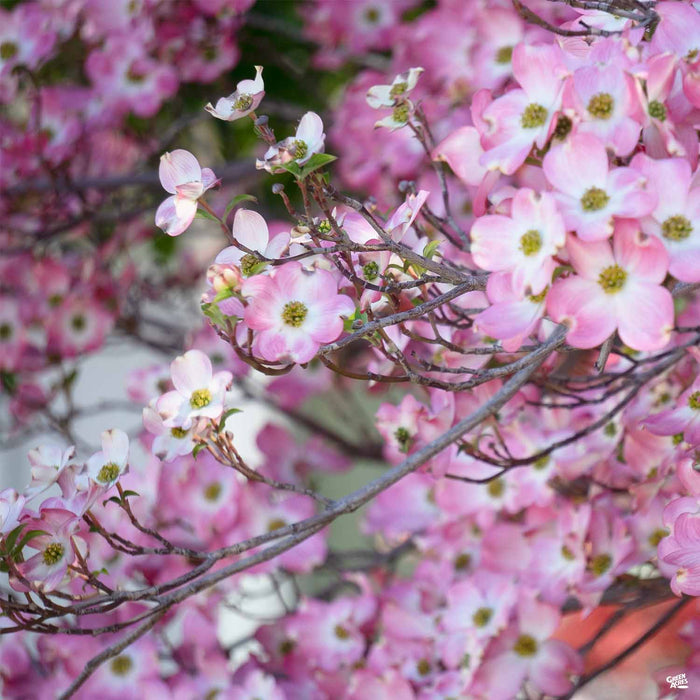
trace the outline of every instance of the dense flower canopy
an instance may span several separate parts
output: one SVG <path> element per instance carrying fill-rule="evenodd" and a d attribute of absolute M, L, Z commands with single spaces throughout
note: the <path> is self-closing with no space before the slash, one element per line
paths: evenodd
<path fill-rule="evenodd" d="M 612 3 L 318 0 L 268 15 L 245 0 L 158 1 L 34 0 L 0 10 L 0 129 L 3 151 L 0 310 L 0 377 L 13 441 L 52 431 L 28 453 L 32 479 L 24 490 L 0 489 L 0 686 L 3 697 L 142 698 L 509 700 L 519 697 L 570 697 L 607 667 L 590 650 L 642 609 L 659 611 L 608 666 L 614 667 L 661 628 L 672 630 L 689 656 L 666 654 L 640 680 L 663 696 L 680 662 L 690 684 L 700 685 L 700 352 L 700 12 L 691 2 Z M 82 361 L 111 342 L 128 338 L 162 353 L 165 360 L 132 373 L 126 391 L 143 424 L 129 432 L 109 425 L 91 447 L 75 432 L 75 420 L 101 409 L 74 403 Z M 222 612 L 254 596 L 252 580 L 277 602 L 232 649 L 216 634 Z M 266 407 L 254 459 L 239 444 L 250 428 L 243 399 Z M 339 545 L 334 530 L 362 507 L 351 549 Z M 295 63 L 304 52 L 320 80 L 306 82 Z M 267 47 L 232 73 L 251 40 Z M 199 327 L 187 311 L 193 288 L 201 292 Z M 572 620 L 590 632 L 584 639 L 571 632 Z"/>

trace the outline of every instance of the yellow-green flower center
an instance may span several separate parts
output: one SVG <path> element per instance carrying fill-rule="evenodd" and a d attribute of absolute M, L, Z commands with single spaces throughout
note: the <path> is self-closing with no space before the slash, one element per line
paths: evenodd
<path fill-rule="evenodd" d="M 52 542 L 44 549 L 42 557 L 44 564 L 51 567 L 61 561 L 65 553 L 65 549 L 63 545 L 57 542 Z"/>
<path fill-rule="evenodd" d="M 498 498 L 504 494 L 505 488 L 505 483 L 502 478 L 498 478 L 488 483 L 487 491 L 490 496 L 494 498 Z"/>
<path fill-rule="evenodd" d="M 254 271 L 256 266 L 262 261 L 256 254 L 250 253 L 245 255 L 241 259 L 240 264 L 240 268 L 242 273 L 246 278 L 252 275 Z"/>
<path fill-rule="evenodd" d="M 233 106 L 236 111 L 245 111 L 250 109 L 253 103 L 253 99 L 252 95 L 248 94 L 242 94 L 234 101 Z"/>
<path fill-rule="evenodd" d="M 575 558 L 575 556 L 571 549 L 566 545 L 563 545 L 560 551 L 563 558 L 568 561 L 573 561 Z"/>
<path fill-rule="evenodd" d="M 282 319 L 285 324 L 296 328 L 300 327 L 303 323 L 308 313 L 308 309 L 306 305 L 299 301 L 292 301 L 285 304 L 282 314 Z"/>
<path fill-rule="evenodd" d="M 343 640 L 349 638 L 350 634 L 342 625 L 339 624 L 334 627 L 334 633 L 337 638 Z"/>
<path fill-rule="evenodd" d="M 16 43 L 9 41 L 5 41 L 0 44 L 0 58 L 3 60 L 8 60 L 14 57 L 18 52 L 18 47 Z"/>
<path fill-rule="evenodd" d="M 521 126 L 526 129 L 531 129 L 543 126 L 546 122 L 548 111 L 544 106 L 536 103 L 530 103 L 525 109 L 521 116 Z"/>
<path fill-rule="evenodd" d="M 609 203 L 609 195 L 603 189 L 596 187 L 591 187 L 583 194 L 580 201 L 584 211 L 592 212 L 601 210 Z"/>
<path fill-rule="evenodd" d="M 661 121 L 665 121 L 667 114 L 666 108 L 664 104 L 655 100 L 649 103 L 648 110 L 650 116 Z"/>
<path fill-rule="evenodd" d="M 549 289 L 548 285 L 542 292 L 536 295 L 530 295 L 528 298 L 532 303 L 537 304 L 541 304 L 544 300 L 546 296 Z"/>
<path fill-rule="evenodd" d="M 530 256 L 534 255 L 540 251 L 543 244 L 541 234 L 536 229 L 531 229 L 522 235 L 520 241 L 520 248 L 525 256 Z"/>
<path fill-rule="evenodd" d="M 537 470 L 541 470 L 545 469 L 548 465 L 550 461 L 550 456 L 546 455 L 536 460 L 533 464 L 533 467 Z"/>
<path fill-rule="evenodd" d="M 412 437 L 410 433 L 407 428 L 403 427 L 398 427 L 394 433 L 394 436 L 397 441 L 399 445 L 400 451 L 404 452 L 408 452 L 412 442 Z"/>
<path fill-rule="evenodd" d="M 127 72 L 126 76 L 129 81 L 134 84 L 138 84 L 143 83 L 145 79 L 145 75 L 138 70 L 132 66 Z"/>
<path fill-rule="evenodd" d="M 173 427 L 170 431 L 172 437 L 179 439 L 183 439 L 187 435 L 187 431 L 183 428 L 179 427 Z"/>
<path fill-rule="evenodd" d="M 605 427 L 603 431 L 606 436 L 610 437 L 614 437 L 617 433 L 617 429 L 616 425 L 612 422 L 609 422 Z"/>
<path fill-rule="evenodd" d="M 664 538 L 670 534 L 669 530 L 665 528 L 658 528 L 649 536 L 648 541 L 650 545 L 654 547 L 658 546 L 659 542 Z"/>
<path fill-rule="evenodd" d="M 330 233 L 332 229 L 332 225 L 328 219 L 324 219 L 318 223 L 317 227 L 320 233 L 325 234 Z"/>
<path fill-rule="evenodd" d="M 86 318 L 82 315 L 77 315 L 72 317 L 71 321 L 71 325 L 74 330 L 79 332 L 85 329 L 86 325 Z"/>
<path fill-rule="evenodd" d="M 460 571 L 464 570 L 468 568 L 471 562 L 471 555 L 468 553 L 460 553 L 454 560 L 453 566 L 455 570 Z"/>
<path fill-rule="evenodd" d="M 608 554 L 598 554 L 590 562 L 588 567 L 591 572 L 597 576 L 600 576 L 609 570 L 612 564 L 612 557 Z"/>
<path fill-rule="evenodd" d="M 209 389 L 204 388 L 196 390 L 193 392 L 190 398 L 190 405 L 192 409 L 199 410 L 209 405 L 213 399 Z"/>
<path fill-rule="evenodd" d="M 364 278 L 368 281 L 372 281 L 377 278 L 379 272 L 379 268 L 378 264 L 374 261 L 370 261 L 364 265 L 362 269 Z"/>
<path fill-rule="evenodd" d="M 279 654 L 283 656 L 291 653 L 295 647 L 297 643 L 292 639 L 288 638 L 285 639 L 279 644 L 278 649 Z"/>
<path fill-rule="evenodd" d="M 390 90 L 390 97 L 395 98 L 405 93 L 408 89 L 408 82 L 400 82 L 393 85 Z"/>
<path fill-rule="evenodd" d="M 693 231 L 693 227 L 690 221 L 684 215 L 676 215 L 665 220 L 662 225 L 662 234 L 664 238 L 673 241 L 681 241 L 689 237 Z"/>
<path fill-rule="evenodd" d="M 554 132 L 554 138 L 560 140 L 565 139 L 571 131 L 573 127 L 573 122 L 569 117 L 561 114 L 558 118 L 556 126 Z"/>
<path fill-rule="evenodd" d="M 606 120 L 610 118 L 613 112 L 614 106 L 614 98 L 608 93 L 603 93 L 601 92 L 594 95 L 590 100 L 587 107 L 588 112 L 594 117 L 598 119 Z"/>
<path fill-rule="evenodd" d="M 207 486 L 204 490 L 204 495 L 205 499 L 209 501 L 214 502 L 218 500 L 222 492 L 222 485 L 218 482 L 213 482 Z"/>
<path fill-rule="evenodd" d="M 115 462 L 110 462 L 103 465 L 97 476 L 97 481 L 103 484 L 109 483 L 116 480 L 120 474 L 120 468 Z"/>
<path fill-rule="evenodd" d="M 392 113 L 392 117 L 394 122 L 398 123 L 403 124 L 407 122 L 410 114 L 409 105 L 405 103 L 403 103 L 394 107 Z"/>
<path fill-rule="evenodd" d="M 112 673 L 118 676 L 126 676 L 133 666 L 133 662 L 130 656 L 126 655 L 120 655 L 113 659 L 110 665 Z"/>
<path fill-rule="evenodd" d="M 307 155 L 308 151 L 308 146 L 305 141 L 296 139 L 292 144 L 290 151 L 295 159 L 302 159 Z"/>
<path fill-rule="evenodd" d="M 280 518 L 269 520 L 268 525 L 268 532 L 272 532 L 276 530 L 284 527 L 287 525 L 286 521 Z"/>
<path fill-rule="evenodd" d="M 604 268 L 601 272 L 598 279 L 598 283 L 605 292 L 609 294 L 613 294 L 621 291 L 625 284 L 628 273 L 617 264 Z"/>
<path fill-rule="evenodd" d="M 513 47 L 511 46 L 505 46 L 498 49 L 496 53 L 495 60 L 497 64 L 506 64 L 510 63 L 512 59 Z"/>
<path fill-rule="evenodd" d="M 516 654 L 523 657 L 530 657 L 535 655 L 538 650 L 538 645 L 536 640 L 530 635 L 526 634 L 522 634 L 518 638 L 513 648 Z"/>
<path fill-rule="evenodd" d="M 494 612 L 492 608 L 484 607 L 480 607 L 473 615 L 472 619 L 475 626 L 480 627 L 485 627 L 489 623 L 492 618 Z"/>
<path fill-rule="evenodd" d="M 0 326 L 0 340 L 7 341 L 12 335 L 12 326 L 7 323 L 2 323 Z"/>
<path fill-rule="evenodd" d="M 696 391 L 691 394 L 688 398 L 688 404 L 691 409 L 696 410 L 700 410 L 700 391 Z"/>
<path fill-rule="evenodd" d="M 425 676 L 429 674 L 431 670 L 430 662 L 424 658 L 418 661 L 416 667 L 417 672 L 422 676 Z"/>

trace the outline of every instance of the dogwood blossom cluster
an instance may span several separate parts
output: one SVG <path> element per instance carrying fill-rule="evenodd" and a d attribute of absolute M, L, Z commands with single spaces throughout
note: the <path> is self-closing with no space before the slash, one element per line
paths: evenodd
<path fill-rule="evenodd" d="M 261 67 L 204 110 L 219 129 L 249 125 L 260 142 L 255 155 L 289 221 L 279 222 L 251 195 L 216 199 L 217 169 L 182 147 L 163 152 L 158 177 L 168 197 L 152 214 L 163 235 L 198 241 L 191 226 L 198 212 L 225 239 L 202 278 L 201 310 L 208 326 L 187 338 L 182 355 L 134 373 L 126 389 L 143 411 L 143 431 L 131 439 L 120 429 L 107 430 L 92 457 L 73 446 L 41 445 L 30 452 L 31 482 L 23 491 L 0 491 L 0 561 L 9 581 L 0 638 L 0 675 L 4 697 L 43 697 L 60 683 L 80 697 L 177 697 L 403 699 L 570 697 L 607 668 L 588 653 L 634 615 L 649 623 L 620 658 L 645 645 L 661 627 L 681 641 L 687 657 L 660 647 L 657 667 L 643 672 L 652 685 L 683 669 L 691 680 L 700 676 L 697 639 L 700 587 L 700 224 L 697 129 L 700 115 L 700 13 L 691 3 L 663 2 L 609 12 L 595 4 L 538 3 L 524 14 L 517 3 L 347 3 L 318 0 L 303 7 L 307 37 L 319 42 L 318 65 L 382 58 L 357 74 L 329 119 L 300 109 L 296 130 L 269 126 Z M 283 611 L 257 620 L 243 655 L 231 657 L 216 632 L 220 613 L 245 597 L 249 573 L 267 583 Z M 21 324 L 34 310 L 17 303 L 0 320 L 0 341 L 8 345 L 6 378 L 44 349 Z M 274 417 L 257 433 L 258 461 L 242 454 L 243 397 L 261 400 Z M 338 547 L 330 530 L 356 511 L 363 541 L 354 549 Z M 338 497 L 331 478 L 364 459 L 375 468 Z M 85 302 L 66 280 L 55 304 Z M 34 297 L 50 299 L 56 276 L 47 272 Z M 345 195 L 332 180 L 335 166 L 344 182 L 367 197 Z M 200 11 L 226 17 L 222 3 L 206 1 Z M 71 376 L 61 376 L 54 387 L 70 400 Z M 129 644 L 115 644 L 112 634 L 130 634 Z"/>

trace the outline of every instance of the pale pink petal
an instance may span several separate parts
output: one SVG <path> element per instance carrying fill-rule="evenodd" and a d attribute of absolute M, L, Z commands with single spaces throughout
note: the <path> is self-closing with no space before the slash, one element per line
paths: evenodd
<path fill-rule="evenodd" d="M 641 351 L 654 351 L 662 349 L 667 345 L 669 340 L 674 318 L 673 298 L 668 290 L 660 286 L 639 283 L 628 281 L 623 292 L 625 296 L 624 306 L 625 312 L 619 314 L 618 323 L 618 331 L 623 342 L 633 349 Z"/>
<path fill-rule="evenodd" d="M 616 328 L 616 319 L 607 296 L 596 282 L 575 276 L 557 281 L 548 294 L 547 301 L 548 314 L 553 320 L 568 325 L 570 329 L 567 335 L 567 342 L 574 347 L 585 349 L 596 347 L 606 340 Z"/>
<path fill-rule="evenodd" d="M 113 462 L 121 466 L 125 465 L 128 458 L 129 446 L 129 439 L 127 435 L 124 431 L 117 429 L 103 431 L 101 440 L 102 446 L 102 450 L 108 462 Z"/>
<path fill-rule="evenodd" d="M 272 259 L 279 259 L 289 244 L 291 237 L 290 232 L 281 232 L 271 238 L 264 252 L 265 257 Z"/>
<path fill-rule="evenodd" d="M 195 156 L 191 153 L 183 149 L 177 149 L 171 152 L 167 152 L 161 156 L 159 167 L 159 176 L 161 184 L 166 191 L 174 194 L 177 186 L 187 183 L 202 180 L 202 173 L 201 168 Z"/>
<path fill-rule="evenodd" d="M 471 228 L 472 252 L 475 263 L 483 269 L 490 271 L 508 269 L 514 265 L 517 259 L 515 253 L 517 245 L 514 240 L 516 234 L 514 221 L 509 217 L 498 215 L 487 215 L 476 220 Z"/>
<path fill-rule="evenodd" d="M 461 181 L 468 185 L 479 186 L 488 171 L 478 162 L 483 152 L 480 141 L 480 136 L 475 127 L 467 126 L 459 129 L 451 134 L 435 147 L 432 154 L 433 159 L 447 162 L 454 173 Z"/>
<path fill-rule="evenodd" d="M 171 364 L 171 371 L 173 384 L 177 390 L 184 395 L 188 396 L 194 391 L 208 387 L 212 377 L 212 367 L 209 358 L 202 352 L 198 350 L 189 350 L 183 355 L 176 358 Z"/>
<path fill-rule="evenodd" d="M 654 236 L 647 237 L 641 233 L 636 221 L 622 221 L 617 225 L 613 240 L 613 246 L 616 260 L 620 266 L 636 279 L 655 284 L 660 284 L 665 278 L 668 268 L 668 254 L 660 240 Z"/>
<path fill-rule="evenodd" d="M 258 213 L 254 211 L 245 209 L 239 209 L 235 216 L 232 230 L 234 239 L 249 249 L 262 253 L 264 252 L 269 240 L 269 232 L 265 219 Z"/>
<path fill-rule="evenodd" d="M 595 136 L 585 133 L 577 133 L 569 138 L 566 142 L 551 149 L 544 158 L 543 169 L 548 181 L 558 190 L 579 199 L 587 189 L 594 186 L 606 190 L 608 170 L 608 158 L 604 144 Z"/>

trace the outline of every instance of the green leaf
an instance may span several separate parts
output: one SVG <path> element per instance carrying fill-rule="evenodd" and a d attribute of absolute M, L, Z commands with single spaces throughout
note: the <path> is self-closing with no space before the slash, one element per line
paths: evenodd
<path fill-rule="evenodd" d="M 218 223 L 219 221 L 217 218 L 205 210 L 200 208 L 196 211 L 195 218 L 206 219 L 214 221 Z"/>
<path fill-rule="evenodd" d="M 118 496 L 113 496 L 103 501 L 102 506 L 103 504 L 103 508 L 109 502 L 113 502 L 119 505 L 121 505 L 122 501 L 121 500 Z"/>
<path fill-rule="evenodd" d="M 18 537 L 21 532 L 26 526 L 26 524 L 20 524 L 9 533 L 5 539 L 5 550 L 7 553 L 11 553 L 15 547 L 16 542 Z"/>
<path fill-rule="evenodd" d="M 338 158 L 330 154 L 318 153 L 319 154 L 314 154 L 304 166 L 301 172 L 301 178 L 303 179 L 313 172 L 336 160 Z"/>
<path fill-rule="evenodd" d="M 36 537 L 43 535 L 48 535 L 49 533 L 45 531 L 41 530 L 30 530 L 24 534 L 14 549 L 14 554 L 21 552 L 25 545 L 30 541 Z"/>
<path fill-rule="evenodd" d="M 433 240 L 428 243 L 423 250 L 423 257 L 428 258 L 426 259 L 431 259 L 437 250 L 440 244 L 440 240 Z"/>
<path fill-rule="evenodd" d="M 221 417 L 218 425 L 215 432 L 220 433 L 224 429 L 227 418 L 234 414 L 242 412 L 241 409 L 233 408 L 226 411 Z"/>
<path fill-rule="evenodd" d="M 219 302 L 234 296 L 234 291 L 230 288 L 226 288 L 217 293 L 214 299 L 214 303 Z"/>
<path fill-rule="evenodd" d="M 195 460 L 200 451 L 206 447 L 206 443 L 197 443 L 193 449 L 192 454 L 192 455 Z"/>
<path fill-rule="evenodd" d="M 268 262 L 263 260 L 249 268 L 246 275 L 247 277 L 251 277 L 263 271 L 268 266 Z"/>
<path fill-rule="evenodd" d="M 296 162 L 292 161 L 291 162 L 279 165 L 281 168 L 291 173 L 298 179 L 302 179 L 302 170 Z"/>
<path fill-rule="evenodd" d="M 122 499 L 125 499 L 131 496 L 140 496 L 140 494 L 139 493 L 132 490 L 125 490 L 122 495 Z"/>
<path fill-rule="evenodd" d="M 258 202 L 257 198 L 251 195 L 247 194 L 241 194 L 234 197 L 229 203 L 226 208 L 223 216 L 223 220 L 226 221 L 228 216 L 235 207 L 242 202 L 245 201 Z"/>

